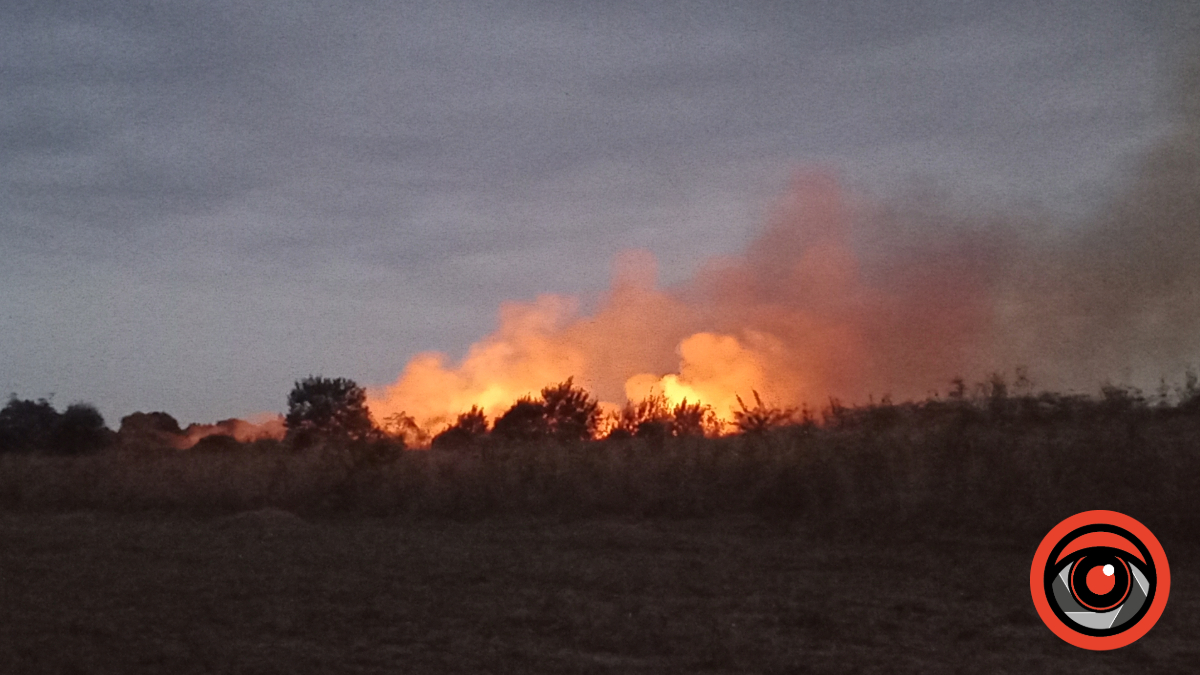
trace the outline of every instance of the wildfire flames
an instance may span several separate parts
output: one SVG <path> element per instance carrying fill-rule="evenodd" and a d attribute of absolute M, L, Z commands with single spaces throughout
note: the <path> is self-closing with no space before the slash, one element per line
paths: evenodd
<path fill-rule="evenodd" d="M 286 429 L 283 417 L 276 414 L 260 413 L 247 420 L 233 418 L 220 421 L 214 424 L 190 424 L 183 432 L 183 437 L 177 440 L 177 445 L 181 448 L 190 448 L 204 438 L 217 435 L 230 436 L 240 442 L 247 443 L 262 439 L 280 439 L 284 437 Z"/>
<path fill-rule="evenodd" d="M 1175 129 L 1141 159 L 1102 210 L 1087 222 L 1065 223 L 1018 214 L 965 212 L 935 200 L 879 206 L 849 199 L 836 180 L 819 172 L 799 176 L 758 237 L 742 254 L 709 261 L 686 283 L 660 289 L 652 254 L 630 250 L 617 258 L 611 287 L 593 314 L 582 315 L 574 298 L 553 295 L 502 305 L 498 329 L 473 346 L 457 365 L 438 352 L 417 355 L 392 385 L 369 391 L 368 403 L 377 422 L 402 412 L 433 434 L 474 405 L 495 418 L 517 399 L 572 376 L 612 410 L 654 394 L 672 403 L 705 403 L 726 420 L 755 391 L 773 405 L 821 407 L 831 395 L 851 404 L 889 395 L 898 400 L 926 397 L 958 376 L 976 377 L 1025 365 L 1045 387 L 1091 389 L 1112 378 L 1150 388 L 1194 365 L 1200 356 L 1200 239 L 1200 105 L 1200 68 L 1190 68 L 1181 84 Z"/>
<path fill-rule="evenodd" d="M 852 211 L 837 181 L 822 175 L 801 176 L 759 239 L 740 256 L 710 261 L 692 280 L 676 288 L 658 288 L 654 257 L 645 251 L 629 251 L 617 258 L 612 286 L 594 314 L 580 315 L 576 299 L 548 294 L 528 303 L 507 303 L 500 308 L 499 329 L 473 346 L 459 364 L 449 364 L 442 353 L 424 353 L 412 359 L 394 384 L 371 392 L 368 403 L 377 421 L 403 412 L 428 432 L 436 432 L 473 405 L 495 418 L 517 399 L 570 377 L 596 394 L 609 411 L 652 395 L 664 396 L 670 405 L 685 401 L 710 405 L 719 417 L 730 420 L 739 396 L 747 400 L 756 391 L 766 400 L 783 405 L 817 403 L 829 394 L 851 398 L 870 394 L 923 395 L 960 371 L 967 346 L 987 324 L 989 308 L 984 296 L 985 252 L 961 246 L 953 238 L 924 247 L 903 266 L 873 262 L 855 254 Z"/>

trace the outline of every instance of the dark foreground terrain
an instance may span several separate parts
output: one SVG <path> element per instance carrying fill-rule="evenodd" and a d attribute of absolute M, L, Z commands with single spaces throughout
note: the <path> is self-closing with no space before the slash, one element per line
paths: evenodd
<path fill-rule="evenodd" d="M 1200 672 L 1197 548 L 1189 541 L 1162 535 L 1174 577 L 1170 602 L 1159 624 L 1137 644 L 1108 654 L 1087 652 L 1064 644 L 1038 621 L 1028 596 L 1028 566 L 1041 532 L 940 536 L 814 534 L 804 520 L 774 521 L 755 518 L 558 520 L 511 518 L 469 522 L 356 518 L 303 520 L 283 510 L 265 509 L 240 514 L 199 517 L 91 513 L 0 515 L 0 672 L 6 673 L 671 672 L 859 673 Z"/>

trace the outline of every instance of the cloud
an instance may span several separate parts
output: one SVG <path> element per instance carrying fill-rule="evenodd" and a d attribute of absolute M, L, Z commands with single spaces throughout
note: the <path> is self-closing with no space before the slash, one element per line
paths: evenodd
<path fill-rule="evenodd" d="M 458 355 L 485 329 L 500 298 L 551 292 L 597 295 L 611 257 L 628 246 L 647 247 L 659 257 L 667 283 L 687 278 L 705 258 L 746 245 L 795 165 L 814 162 L 837 167 L 850 185 L 892 194 L 915 172 L 975 201 L 1040 200 L 1073 212 L 1086 210 L 1117 159 L 1143 149 L 1165 121 L 1153 103 L 1161 87 L 1157 64 L 1197 25 L 1187 3 L 1098 3 L 1081 10 L 1064 7 L 876 3 L 826 6 L 610 3 L 588 6 L 432 2 L 338 8 L 283 2 L 148 3 L 108 0 L 97 2 L 15 2 L 0 7 L 0 200 L 0 284 L 20 292 L 4 299 L 0 345 L 65 330 L 79 334 L 4 349 L 0 358 L 21 364 L 0 385 L 25 392 L 54 391 L 96 400 L 110 417 L 148 396 L 181 415 L 205 421 L 269 407 L 291 380 L 319 368 L 383 382 L 416 351 L 440 347 Z M 144 312 L 145 300 L 191 310 L 189 321 L 170 322 Z M 67 321 L 82 296 L 100 298 L 87 323 Z M 203 390 L 167 387 L 164 373 L 204 383 Z M 258 385 L 237 373 L 242 363 L 265 363 Z M 232 382 L 247 402 L 229 411 L 223 383 Z M 145 341 L 129 339 L 128 325 L 143 331 Z"/>

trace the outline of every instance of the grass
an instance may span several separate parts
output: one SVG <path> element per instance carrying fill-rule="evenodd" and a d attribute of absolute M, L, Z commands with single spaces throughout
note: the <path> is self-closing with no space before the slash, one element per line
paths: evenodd
<path fill-rule="evenodd" d="M 986 531 L 911 540 L 902 536 L 829 536 L 803 523 L 727 517 L 681 520 L 492 518 L 471 522 L 370 518 L 302 520 L 262 510 L 232 517 L 186 517 L 155 515 L 19 515 L 0 519 L 0 562 L 5 590 L 0 619 L 0 671 L 8 673 L 435 673 L 468 672 L 622 673 L 1063 672 L 1194 672 L 1200 661 L 1193 637 L 1200 626 L 1196 596 L 1186 591 L 1200 581 L 1193 544 L 1169 542 L 1177 591 L 1158 626 L 1138 644 L 1109 654 L 1090 653 L 1068 646 L 1039 624 L 1028 597 L 1027 570 L 1036 538 Z"/>
<path fill-rule="evenodd" d="M 87 511 L 129 513 L 151 511 L 217 515 L 274 506 L 307 516 L 348 514 L 469 519 L 488 516 L 637 517 L 703 517 L 731 515 L 816 519 L 836 526 L 861 519 L 907 527 L 909 521 L 968 524 L 979 520 L 1033 524 L 1090 507 L 1153 513 L 1175 522 L 1188 517 L 1200 464 L 1200 415 L 1186 410 L 1141 408 L 1110 410 L 1101 402 L 1071 410 L 1041 410 L 1035 400 L 1013 404 L 1008 412 L 966 405 L 933 407 L 882 406 L 840 411 L 822 426 L 806 424 L 724 438 L 656 437 L 567 444 L 482 442 L 452 451 L 405 451 L 398 454 L 360 457 L 341 447 L 321 446 L 294 453 L 277 444 L 236 445 L 219 451 L 112 451 L 82 456 L 0 454 L 0 509 L 17 512 Z"/>
<path fill-rule="evenodd" d="M 274 444 L 215 446 L 211 452 L 117 450 L 82 456 L 0 454 L 0 673 L 206 672 L 767 672 L 1194 672 L 1199 666 L 1197 600 L 1195 481 L 1200 472 L 1200 415 L 1189 405 L 1152 406 L 1117 390 L 1098 400 L 1045 395 L 846 408 L 833 405 L 824 420 L 733 437 L 636 438 L 588 443 L 479 443 L 454 450 L 359 456 L 333 446 L 293 452 Z M 1142 641 L 1108 655 L 1068 647 L 1039 623 L 1028 596 L 1028 568 L 1035 546 L 1050 527 L 1073 512 L 1099 508 L 1123 511 L 1151 527 L 1170 556 L 1175 588 L 1163 619 Z"/>

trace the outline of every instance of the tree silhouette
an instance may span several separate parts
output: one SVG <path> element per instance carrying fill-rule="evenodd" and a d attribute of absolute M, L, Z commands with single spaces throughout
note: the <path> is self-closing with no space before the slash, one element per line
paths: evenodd
<path fill-rule="evenodd" d="M 82 454 L 97 451 L 111 444 L 114 434 L 105 425 L 103 417 L 95 407 L 86 403 L 70 404 L 59 417 L 52 441 L 50 449 L 61 454 Z"/>
<path fill-rule="evenodd" d="M 595 438 L 600 422 L 599 404 L 584 389 L 574 386 L 572 377 L 561 383 L 543 388 L 538 398 L 522 397 L 495 421 L 492 434 L 503 440 L 516 442 L 525 441 L 553 440 L 563 443 L 591 440 Z"/>
<path fill-rule="evenodd" d="M 719 427 L 715 412 L 711 407 L 700 403 L 689 403 L 686 398 L 671 410 L 671 431 L 673 436 L 680 437 L 697 437 L 717 433 Z"/>
<path fill-rule="evenodd" d="M 560 442 L 584 441 L 595 438 L 600 418 L 598 402 L 582 388 L 573 386 L 573 378 L 568 378 L 565 382 L 541 389 L 541 397 L 548 434 L 554 439 Z"/>
<path fill-rule="evenodd" d="M 8 403 L 0 412 L 0 451 L 26 453 L 46 449 L 51 444 L 60 416 L 47 399 L 31 400 L 21 400 L 12 394 Z"/>
<path fill-rule="evenodd" d="M 177 449 L 186 447 L 188 441 L 177 420 L 168 413 L 158 411 L 147 413 L 138 411 L 122 418 L 117 435 L 122 446 L 142 450 L 157 450 L 165 448 Z"/>
<path fill-rule="evenodd" d="M 34 452 L 39 451 L 63 454 L 80 454 L 98 450 L 108 445 L 112 438 L 112 432 L 106 428 L 103 418 L 93 405 L 82 403 L 71 404 L 63 413 L 57 412 L 47 399 L 31 400 L 20 400 L 13 396 L 5 407 L 0 410 L 0 452 Z"/>
<path fill-rule="evenodd" d="M 180 435 L 184 434 L 177 420 L 168 413 L 158 411 L 147 413 L 138 411 L 122 418 L 119 433 L 140 433 L 153 432 Z"/>
<path fill-rule="evenodd" d="M 441 450 L 459 450 L 468 448 L 485 438 L 488 431 L 488 422 L 483 410 L 477 406 L 473 406 L 470 410 L 459 415 L 455 423 L 437 435 L 432 439 L 431 448 Z"/>
<path fill-rule="evenodd" d="M 686 398 L 673 407 L 663 394 L 652 394 L 636 404 L 630 402 L 613 418 L 613 425 L 607 437 L 613 439 L 637 437 L 658 440 L 668 437 L 681 437 L 715 435 L 718 430 L 718 422 L 712 407 L 699 403 L 689 403 Z"/>
<path fill-rule="evenodd" d="M 502 440 L 514 442 L 539 441 L 549 437 L 550 428 L 547 422 L 545 406 L 542 401 L 533 399 L 529 397 L 522 397 L 497 419 L 493 427 L 492 433 Z"/>
<path fill-rule="evenodd" d="M 741 397 L 737 395 L 736 399 L 741 409 L 733 411 L 734 423 L 741 433 L 750 434 L 760 434 L 774 428 L 794 423 L 796 410 L 792 408 L 782 408 L 765 404 L 758 393 L 752 390 L 755 402 L 755 407 L 748 407 Z"/>
<path fill-rule="evenodd" d="M 351 379 L 310 376 L 297 382 L 288 397 L 288 412 L 285 419 L 288 438 L 298 447 L 303 447 L 319 440 L 344 441 L 355 441 L 366 440 L 374 436 L 376 431 L 365 403 L 366 392 Z"/>

